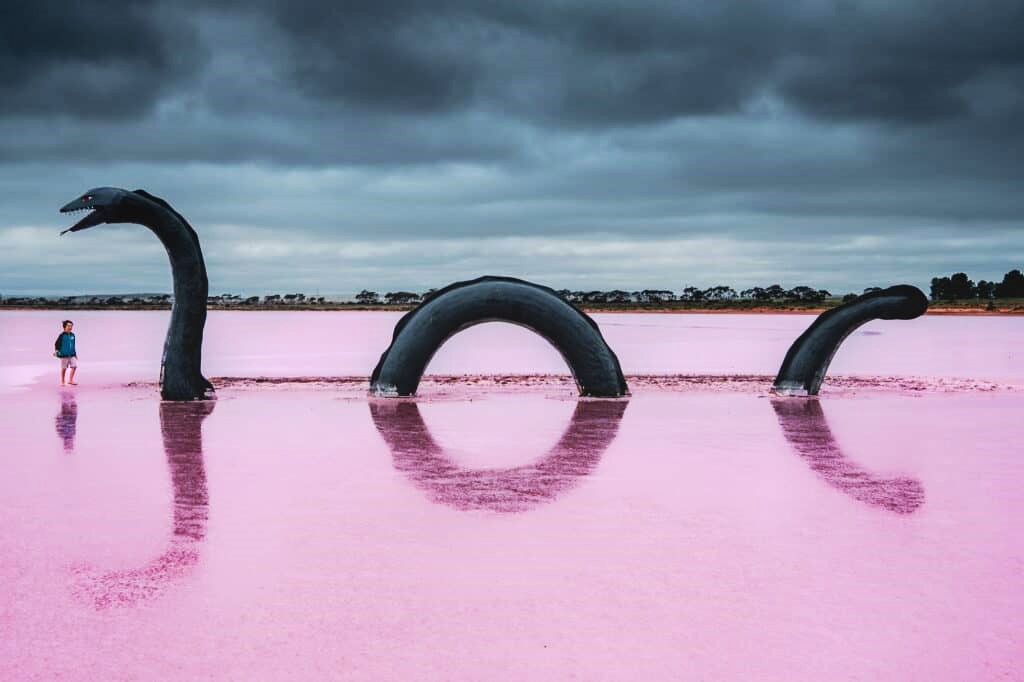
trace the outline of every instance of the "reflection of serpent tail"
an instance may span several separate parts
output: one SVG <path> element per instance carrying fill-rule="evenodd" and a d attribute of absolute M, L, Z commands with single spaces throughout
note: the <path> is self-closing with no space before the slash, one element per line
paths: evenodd
<path fill-rule="evenodd" d="M 371 377 L 371 390 L 380 395 L 414 395 L 422 375 L 434 354 L 449 337 L 470 326 L 489 321 L 504 321 L 524 326 L 541 335 L 560 352 L 573 374 L 582 396 L 617 397 L 626 394 L 627 387 L 617 358 L 604 340 L 596 324 L 592 319 L 549 288 L 512 278 L 488 276 L 465 282 L 458 282 L 437 291 L 398 322 L 391 345 L 383 354 Z"/>
<path fill-rule="evenodd" d="M 75 567 L 77 590 L 98 609 L 132 605 L 159 595 L 174 581 L 184 577 L 199 560 L 199 548 L 205 537 L 209 509 L 206 476 L 204 467 L 201 424 L 216 406 L 214 401 L 195 402 L 164 402 L 160 404 L 160 422 L 164 448 L 170 471 L 173 490 L 173 527 L 171 539 L 165 551 L 142 567 L 97 574 L 87 567 Z"/>
<path fill-rule="evenodd" d="M 142 190 L 130 191 L 117 188 L 103 187 L 92 189 L 60 209 L 64 213 L 87 210 L 92 211 L 67 231 L 78 231 L 105 223 L 137 223 L 149 228 L 162 242 L 169 257 L 173 278 L 174 299 L 171 318 L 165 342 L 161 372 L 161 395 L 166 400 L 187 400 L 204 398 L 206 391 L 214 388 L 201 372 L 201 358 L 208 290 L 207 272 L 197 234 L 184 218 L 165 201 Z"/>
<path fill-rule="evenodd" d="M 519 467 L 499 469 L 464 469 L 449 459 L 431 435 L 415 402 L 388 402 L 370 401 L 370 410 L 374 424 L 392 452 L 394 465 L 436 501 L 462 510 L 481 509 L 502 512 L 520 512 L 556 497 L 594 469 L 607 448 L 614 439 L 627 404 L 623 401 L 581 401 L 577 404 L 569 425 L 556 445 L 540 461 Z"/>
<path fill-rule="evenodd" d="M 786 439 L 794 449 L 818 475 L 831 485 L 857 500 L 903 514 L 913 513 L 924 502 L 924 489 L 919 481 L 904 477 L 888 479 L 877 478 L 859 467 L 845 456 L 832 435 L 818 400 L 800 400 L 777 398 L 771 401 Z"/>
<path fill-rule="evenodd" d="M 852 301 L 822 313 L 812 324 L 789 348 L 774 384 L 776 391 L 786 395 L 816 395 L 834 355 L 846 337 L 863 324 L 874 319 L 912 319 L 924 314 L 928 305 L 927 298 L 918 288 L 907 285 L 899 285 L 865 294 Z"/>

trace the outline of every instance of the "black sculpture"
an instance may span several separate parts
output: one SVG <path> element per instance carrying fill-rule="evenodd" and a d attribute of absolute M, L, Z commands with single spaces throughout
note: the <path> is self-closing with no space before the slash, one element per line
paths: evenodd
<path fill-rule="evenodd" d="M 917 510 L 924 501 L 924 490 L 919 480 L 903 477 L 885 479 L 876 477 L 861 468 L 844 455 L 829 428 L 818 399 L 804 400 L 788 398 L 776 398 L 771 401 L 785 438 L 799 455 L 808 463 L 811 469 L 832 486 L 862 502 L 883 508 L 899 514 L 910 514 Z"/>
<path fill-rule="evenodd" d="M 786 395 L 817 395 L 833 357 L 846 337 L 863 324 L 874 319 L 913 319 L 923 314 L 928 308 L 927 298 L 918 288 L 908 285 L 898 285 L 862 295 L 852 301 L 822 313 L 811 325 L 790 347 L 774 382 L 774 388 L 778 393 Z"/>
<path fill-rule="evenodd" d="M 120 188 L 103 187 L 93 189 L 61 208 L 61 214 L 87 210 L 92 211 L 73 226 L 61 233 L 74 232 L 105 223 L 136 223 L 148 227 L 162 242 L 168 254 L 173 274 L 174 304 L 164 347 L 161 370 L 161 395 L 166 400 L 184 400 L 203 399 L 213 387 L 201 372 L 202 345 L 208 292 L 208 280 L 204 261 L 197 234 L 184 218 L 165 201 L 142 190 L 128 191 Z"/>
<path fill-rule="evenodd" d="M 577 403 L 569 425 L 556 445 L 539 461 L 519 467 L 475 470 L 461 467 L 446 456 L 443 448 L 434 440 L 420 414 L 418 404 L 410 401 L 371 401 L 369 405 L 374 425 L 391 450 L 395 468 L 407 474 L 416 486 L 426 491 L 433 500 L 461 510 L 485 510 L 506 513 L 522 512 L 556 497 L 594 470 L 607 448 L 615 438 L 627 401 L 585 400 Z"/>
<path fill-rule="evenodd" d="M 541 335 L 559 351 L 572 371 L 581 395 L 597 397 L 618 397 L 627 394 L 627 387 L 617 358 L 603 338 L 596 323 L 588 316 L 549 288 L 514 278 L 486 276 L 474 280 L 455 283 L 437 291 L 397 323 L 391 345 L 382 355 L 371 377 L 371 391 L 379 395 L 414 396 L 422 375 L 434 354 L 450 336 L 473 325 L 490 321 L 503 321 L 521 325 Z"/>

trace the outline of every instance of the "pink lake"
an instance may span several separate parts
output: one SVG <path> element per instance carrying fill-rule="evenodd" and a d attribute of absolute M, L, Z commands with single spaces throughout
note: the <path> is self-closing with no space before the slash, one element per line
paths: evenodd
<path fill-rule="evenodd" d="M 204 370 L 219 388 L 214 403 L 161 403 L 155 385 L 168 312 L 75 312 L 81 386 L 61 389 L 49 350 L 59 330 L 59 312 L 0 312 L 0 679 L 680 680 L 976 680 L 1024 678 L 1024 468 L 1020 445 L 1024 436 L 1024 318 L 935 316 L 865 325 L 839 351 L 819 399 L 774 399 L 769 384 L 789 344 L 814 318 L 800 315 L 595 315 L 631 383 L 628 401 L 578 401 L 559 354 L 529 332 L 505 324 L 486 324 L 456 336 L 437 354 L 417 401 L 369 399 L 366 378 L 390 340 L 397 313 L 212 312 L 207 327 Z"/>

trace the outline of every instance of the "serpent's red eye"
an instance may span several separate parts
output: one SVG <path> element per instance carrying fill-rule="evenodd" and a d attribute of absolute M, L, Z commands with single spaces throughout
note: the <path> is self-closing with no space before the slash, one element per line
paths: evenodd
<path fill-rule="evenodd" d="M 89 201 L 93 198 L 91 195 L 87 195 L 83 197 L 83 201 Z"/>

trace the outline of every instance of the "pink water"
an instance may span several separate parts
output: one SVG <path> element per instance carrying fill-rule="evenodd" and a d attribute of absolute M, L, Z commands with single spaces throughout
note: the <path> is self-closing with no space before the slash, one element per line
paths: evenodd
<path fill-rule="evenodd" d="M 1020 679 L 1024 657 L 1024 497 L 1020 409 L 1024 403 L 1024 319 L 937 317 L 867 325 L 838 354 L 820 400 L 774 399 L 767 389 L 788 344 L 813 318 L 805 316 L 597 315 L 634 391 L 629 401 L 577 401 L 558 354 L 520 328 L 491 324 L 459 334 L 437 355 L 419 401 L 368 400 L 364 379 L 389 341 L 396 316 L 382 313 L 211 313 L 204 365 L 219 387 L 216 403 L 161 404 L 154 387 L 167 313 L 76 313 L 81 386 L 61 390 L 49 352 L 61 315 L 0 311 L 0 679 L 769 679 Z"/>

